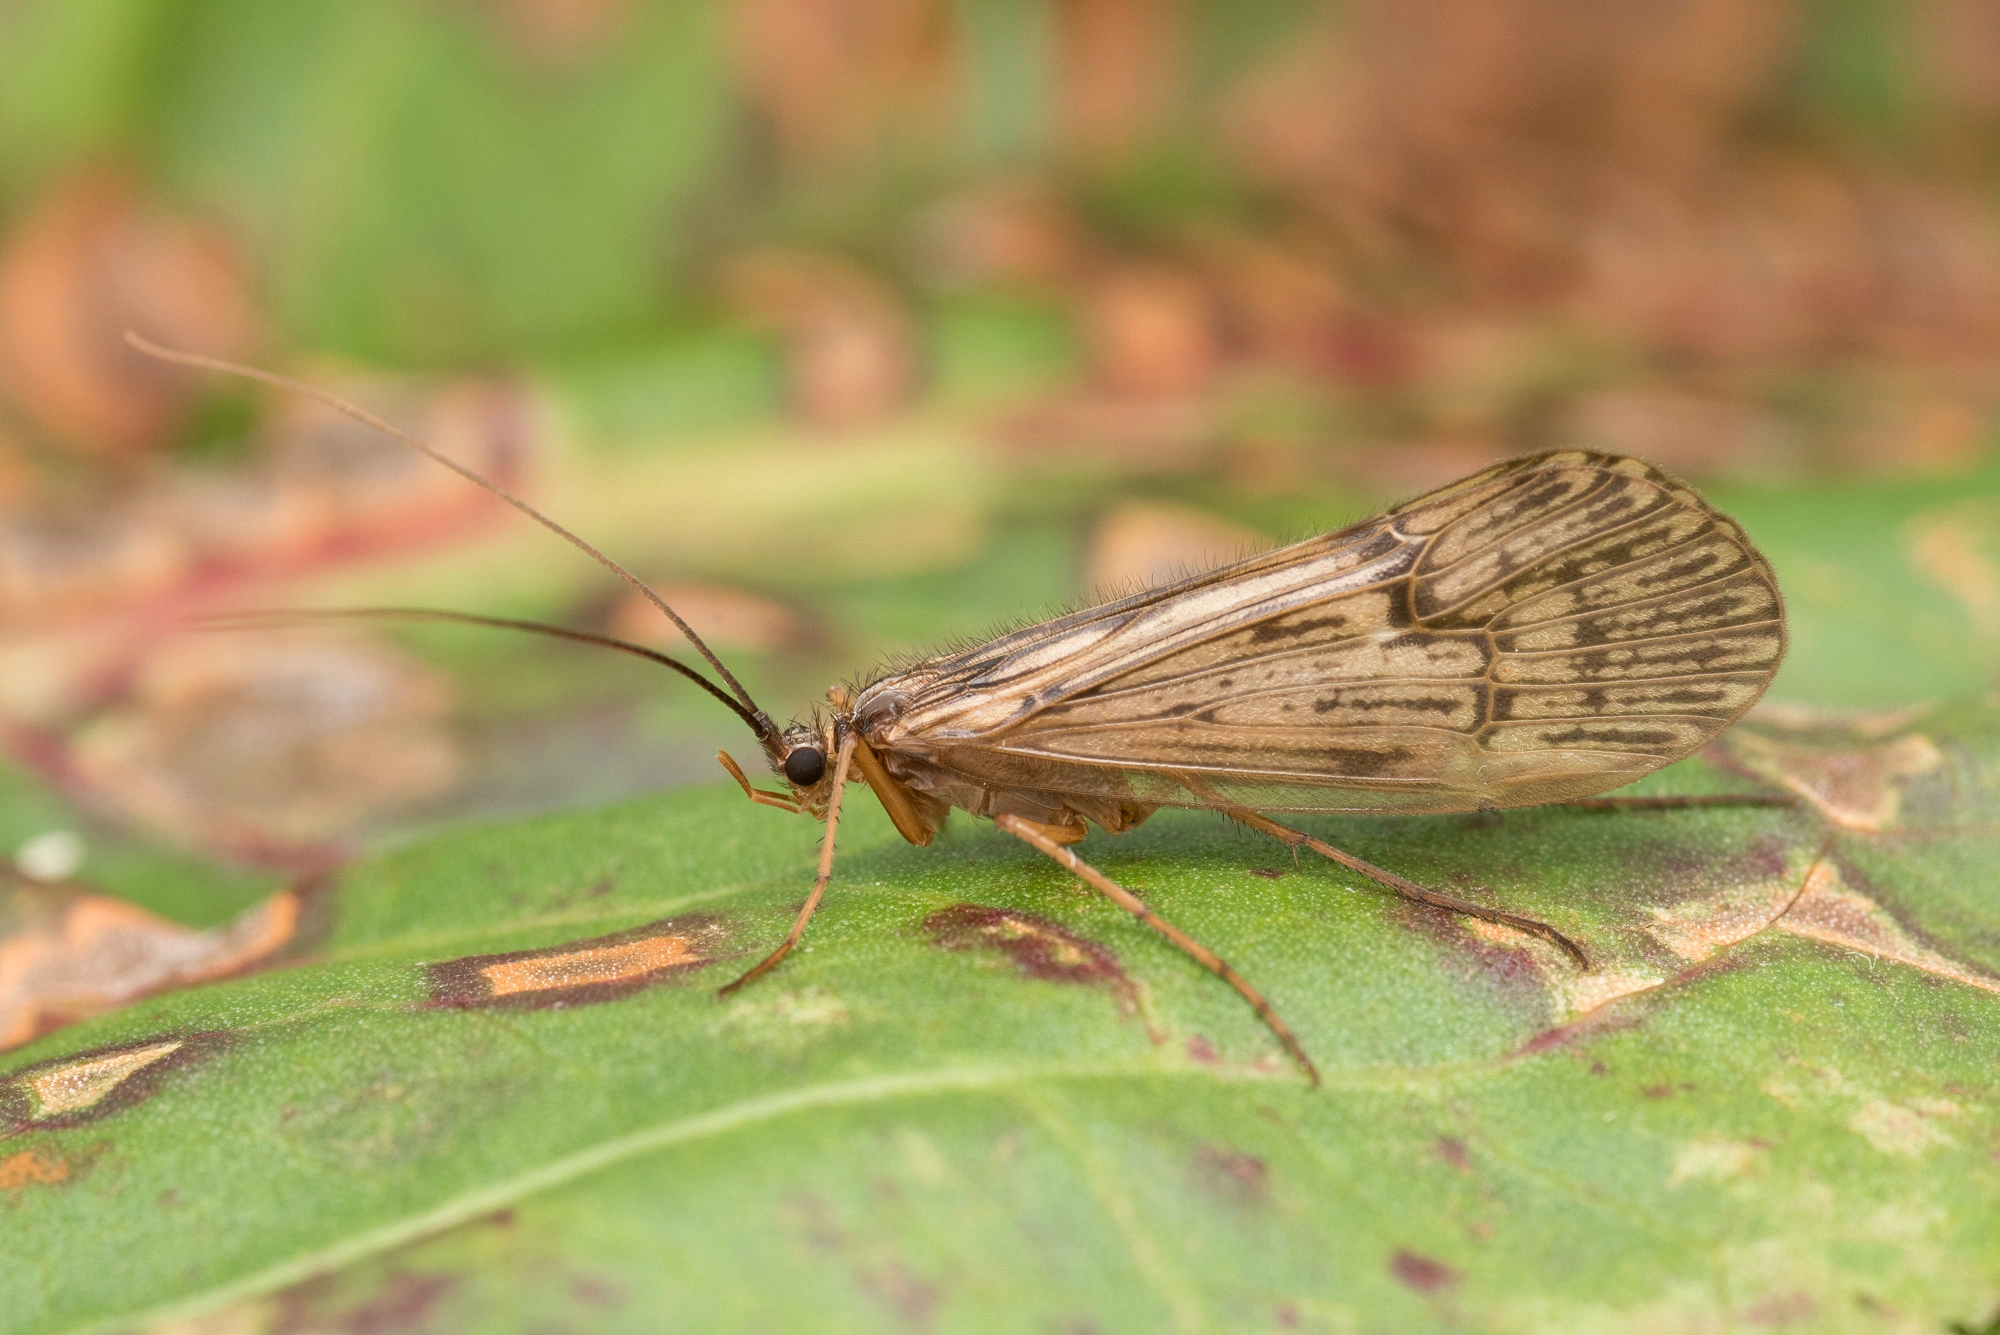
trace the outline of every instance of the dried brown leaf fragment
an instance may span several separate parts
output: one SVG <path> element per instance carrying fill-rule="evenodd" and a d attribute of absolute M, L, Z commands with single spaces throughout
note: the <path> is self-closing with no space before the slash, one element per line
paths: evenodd
<path fill-rule="evenodd" d="M 170 343 L 221 356 L 239 356 L 257 341 L 260 321 L 249 295 L 245 263 L 221 232 L 172 215 L 146 199 L 126 175 L 100 166 L 56 182 L 0 242 L 0 388 L 48 438 L 87 453 L 116 457 L 163 445 L 194 398 L 198 385 L 186 371 L 141 357 L 123 344 L 121 331 L 133 327 Z"/>
<path fill-rule="evenodd" d="M 244 911 L 227 926 L 202 932 L 176 924 L 127 901 L 74 885 L 40 886 L 17 882 L 0 891 L 0 1050 L 17 1047 L 59 1027 L 122 1006 L 142 996 L 231 974 L 269 957 L 293 939 L 300 920 L 301 899 L 295 891 L 281 891 Z"/>

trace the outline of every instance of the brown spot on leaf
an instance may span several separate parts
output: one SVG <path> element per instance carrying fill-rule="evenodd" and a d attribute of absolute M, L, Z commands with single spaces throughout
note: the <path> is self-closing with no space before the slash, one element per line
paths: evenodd
<path fill-rule="evenodd" d="M 1453 968 L 1491 989 L 1511 1010 L 1539 1014 L 1550 992 L 1561 993 L 1565 976 L 1576 971 L 1566 955 L 1550 943 L 1508 926 L 1459 916 L 1435 907 L 1397 900 L 1388 909 L 1395 922 L 1450 947 L 1443 958 Z"/>
<path fill-rule="evenodd" d="M 1457 1272 L 1438 1260 L 1407 1249 L 1398 1249 L 1389 1260 L 1389 1271 L 1394 1278 L 1408 1287 L 1420 1293 L 1432 1293 L 1456 1283 L 1460 1277 Z"/>
<path fill-rule="evenodd" d="M 1006 956 L 1024 975 L 1040 980 L 1108 988 L 1129 1008 L 1136 1005 L 1136 989 L 1110 951 L 1046 919 L 1027 913 L 961 902 L 926 917 L 924 926 L 935 945 L 952 950 L 994 950 Z"/>
<path fill-rule="evenodd" d="M 1892 1320 L 1900 1320 L 1901 1314 L 1897 1308 L 1866 1292 L 1860 1292 L 1855 1295 L 1855 1304 L 1858 1309 L 1870 1315 Z M 1963 1323 L 1957 1323 L 1946 1328 L 1956 1335 L 1962 1335 Z M 1996 1313 L 1989 1325 L 2000 1324 L 2000 1313 Z"/>
<path fill-rule="evenodd" d="M 1588 1016 L 1615 1001 L 1652 989 L 1665 980 L 1660 974 L 1645 968 L 1623 969 L 1604 967 L 1566 980 L 1562 993 L 1571 1013 L 1579 1018 Z"/>
<path fill-rule="evenodd" d="M 1739 959 L 1717 953 L 1769 929 L 1784 932 L 1914 967 L 1932 975 L 2000 994 L 2000 977 L 1926 947 L 1876 900 L 1843 883 L 1843 875 L 1855 875 L 1836 858 L 1822 856 L 1806 867 L 1795 891 L 1790 877 L 1732 887 L 1718 894 L 1652 910 L 1655 921 L 1649 933 L 1692 965 L 1673 974 L 1673 981 L 1685 981 L 1710 971 L 1739 967 Z M 1579 1005 L 1580 1017 L 1538 1035 L 1516 1050 L 1515 1056 L 1530 1055 L 1555 1047 L 1587 1030 L 1600 1033 L 1607 1024 L 1631 1023 L 1630 1017 L 1598 1017 Z M 1646 990 L 1669 980 L 1660 976 L 1604 970 L 1597 986 L 1610 989 L 1606 1001 Z M 1649 1097 L 1665 1097 L 1672 1089 L 1664 1085 L 1643 1089 Z M 1889 720 L 1883 726 L 1900 726 L 1908 721 Z"/>
<path fill-rule="evenodd" d="M 231 1036 L 221 1030 L 177 1035 L 163 1035 L 89 1050 L 36 1063 L 0 1079 L 0 1136 L 36 1129 L 73 1126 L 92 1121 L 145 1101 L 161 1089 L 169 1072 L 204 1059 L 225 1045 Z"/>
<path fill-rule="evenodd" d="M 434 1006 L 457 1008 L 500 1007 L 538 1009 L 612 1001 L 712 963 L 726 943 L 728 932 L 722 921 L 710 915 L 694 914 L 670 918 L 614 934 L 533 950 L 459 958 L 426 966 Z"/>
<path fill-rule="evenodd" d="M 72 1167 L 69 1161 L 51 1151 L 30 1148 L 0 1159 L 0 1191 L 14 1197 L 30 1185 L 55 1186 L 68 1180 L 71 1175 Z"/>
<path fill-rule="evenodd" d="M 855 1237 L 835 1219 L 831 1205 L 819 1197 L 802 1193 L 787 1200 L 786 1213 L 814 1252 L 849 1257 L 857 1262 L 852 1273 L 860 1289 L 889 1308 L 907 1325 L 922 1329 L 931 1325 L 943 1296 L 939 1286 L 921 1278 L 898 1256 L 882 1257 L 875 1248 L 858 1249 Z"/>
<path fill-rule="evenodd" d="M 1466 1143 L 1458 1137 L 1439 1136 L 1436 1141 L 1436 1150 L 1439 1156 L 1447 1165 L 1461 1172 L 1471 1171 Z"/>
<path fill-rule="evenodd" d="M 624 1285 L 609 1277 L 585 1273 L 574 1276 L 569 1285 L 571 1295 L 580 1304 L 591 1308 L 606 1309 L 620 1307 L 626 1302 L 628 1295 Z"/>
<path fill-rule="evenodd" d="M 920 1278 L 900 1261 L 892 1260 L 882 1265 L 864 1267 L 856 1276 L 863 1290 L 891 1309 L 907 1325 L 923 1330 L 932 1324 L 942 1297 L 939 1287 Z"/>
<path fill-rule="evenodd" d="M 1796 868 L 1778 876 L 1731 885 L 1711 895 L 1689 899 L 1664 907 L 1653 907 L 1649 935 L 1684 960 L 1693 963 L 1706 960 L 1720 950 L 1744 940 L 1771 926 L 1795 898 L 1809 868 Z"/>
<path fill-rule="evenodd" d="M 1254 868 L 1250 870 L 1250 874 L 1261 878 L 1273 880 L 1281 878 L 1285 874 L 1282 869 L 1274 868 Z"/>
<path fill-rule="evenodd" d="M 1920 943 L 1898 920 L 1871 897 L 1843 884 L 1844 869 L 1837 860 L 1820 856 L 1798 873 L 1737 885 L 1708 896 L 1653 909 L 1649 935 L 1683 959 L 1704 968 L 1727 966 L 1727 958 L 1715 959 L 1719 952 L 1770 929 L 1821 941 L 1915 967 L 1933 975 L 1999 993 L 2000 978 L 1950 958 Z M 1668 980 L 1651 972 L 1604 969 L 1581 977 L 1583 988 L 1596 990 L 1595 997 L 1572 993 L 1572 1009 L 1585 1017 L 1605 1002 L 1653 988 Z M 1525 1054 L 1553 1044 L 1570 1031 L 1566 1026 L 1540 1036 L 1519 1050 Z M 1685 968 L 1673 976 L 1684 980 L 1692 975 Z"/>
<path fill-rule="evenodd" d="M 1557 1049 L 1579 1039 L 1617 1032 L 1634 1026 L 1639 1022 L 1636 1016 L 1614 1012 L 1608 1014 L 1599 1012 L 1586 1014 L 1569 1022 L 1536 1034 L 1509 1054 L 1510 1059 L 1526 1057 Z M 1592 1060 L 1587 1073 L 1594 1076 L 1608 1076 L 1611 1070 L 1601 1061 Z"/>
<path fill-rule="evenodd" d="M 1268 1167 L 1261 1158 L 1220 1144 L 1202 1144 L 1197 1148 L 1194 1161 L 1196 1182 L 1203 1190 L 1242 1206 L 1262 1205 L 1268 1190 Z"/>
<path fill-rule="evenodd" d="M 332 1331 L 345 1335 L 392 1335 L 424 1329 L 434 1308 L 459 1282 L 453 1275 L 421 1274 L 398 1270 L 386 1276 L 378 1290 L 357 1301 L 340 1302 L 336 1277 L 329 1276 L 307 1281 L 280 1294 L 270 1328 L 274 1335 L 320 1335 Z"/>
<path fill-rule="evenodd" d="M 823 1253 L 837 1252 L 848 1244 L 848 1236 L 833 1217 L 831 1207 L 824 1199 L 802 1192 L 789 1198 L 786 1203 L 786 1212 L 804 1239 L 815 1251 Z"/>
<path fill-rule="evenodd" d="M 1561 1046 L 1574 1036 L 1579 1026 L 1565 1025 L 1543 1031 L 1533 1036 L 1509 1055 L 1516 1057 L 1532 1056 Z"/>
<path fill-rule="evenodd" d="M 1789 845 L 1783 837 L 1768 833 L 1756 839 L 1748 849 L 1730 860 L 1727 871 L 1735 873 L 1732 879 L 1746 881 L 1767 881 L 1785 875 L 1790 867 Z"/>
<path fill-rule="evenodd" d="M 1666 1185 L 1670 1190 L 1691 1181 L 1725 1181 L 1739 1177 L 1751 1170 L 1760 1151 L 1766 1147 L 1754 1142 L 1736 1142 L 1724 1140 L 1699 1140 L 1686 1143 L 1678 1151 Z"/>
<path fill-rule="evenodd" d="M 1768 1295 L 1753 1302 L 1744 1310 L 1744 1320 L 1750 1325 L 1768 1327 L 1784 1327 L 1812 1320 L 1817 1314 L 1817 1304 L 1810 1296 L 1800 1290 L 1787 1293 Z"/>
<path fill-rule="evenodd" d="M 1954 1138 L 1939 1125 L 1941 1121 L 1957 1117 L 1961 1110 L 1950 1100 L 1912 1098 L 1906 1106 L 1878 1098 L 1866 1099 L 1848 1123 L 1850 1129 L 1861 1135 L 1879 1152 L 1905 1157 L 1918 1157 L 1931 1148 L 1954 1143 Z"/>

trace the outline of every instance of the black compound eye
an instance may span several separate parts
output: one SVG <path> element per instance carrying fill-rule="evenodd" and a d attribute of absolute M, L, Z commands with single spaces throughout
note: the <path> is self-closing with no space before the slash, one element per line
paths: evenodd
<path fill-rule="evenodd" d="M 786 777 L 793 785 L 803 788 L 813 786 L 821 780 L 825 771 L 825 755 L 818 747 L 809 745 L 796 748 L 787 754 L 783 762 L 783 769 Z"/>

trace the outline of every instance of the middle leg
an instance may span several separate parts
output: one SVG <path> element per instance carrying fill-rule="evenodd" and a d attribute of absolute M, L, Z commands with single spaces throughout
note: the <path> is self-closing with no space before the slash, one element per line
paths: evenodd
<path fill-rule="evenodd" d="M 1268 1001 L 1224 960 L 1152 911 L 1145 903 L 1045 833 L 1046 827 L 1010 814 L 995 816 L 995 824 L 1061 865 L 1165 937 L 1194 960 L 1224 980 L 1245 999 L 1317 1087 L 1321 1082 L 1315 1065 Z"/>

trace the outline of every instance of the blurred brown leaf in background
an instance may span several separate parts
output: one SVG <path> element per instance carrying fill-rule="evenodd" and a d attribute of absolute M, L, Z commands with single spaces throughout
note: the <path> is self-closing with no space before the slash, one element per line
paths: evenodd
<path fill-rule="evenodd" d="M 170 468 L 81 482 L 28 497 L 0 513 L 0 631 L 71 618 L 238 580 L 262 579 L 307 565 L 440 541 L 498 511 L 497 502 L 395 440 L 309 399 L 276 395 L 251 457 L 225 468 Z M 526 472 L 537 430 L 531 406 L 519 391 L 502 383 L 462 382 L 424 390 L 306 371 L 316 381 L 407 425 L 415 435 L 502 485 L 514 484 Z"/>
<path fill-rule="evenodd" d="M 730 0 L 734 52 L 745 96 L 763 114 L 785 158 L 798 169 L 823 170 L 851 161 L 898 138 L 926 138 L 946 125 L 953 53 L 948 9 L 932 0 Z"/>
<path fill-rule="evenodd" d="M 1121 504 L 1099 518 L 1091 534 L 1083 587 L 1097 596 L 1113 598 L 1224 565 L 1269 547 L 1267 539 L 1254 531 L 1185 506 L 1135 501 Z"/>
<path fill-rule="evenodd" d="M 0 873 L 0 1051 L 17 1047 L 53 1029 L 117 1007 L 148 994 L 232 974 L 266 958 L 291 940 L 301 915 L 299 895 L 283 890 L 249 909 L 225 927 L 208 931 L 189 930 L 123 900 L 75 884 L 39 885 Z"/>
<path fill-rule="evenodd" d="M 723 652 L 770 654 L 798 648 L 813 639 L 814 629 L 802 615 L 781 601 L 744 589 L 721 584 L 655 581 L 649 583 L 711 647 Z M 683 634 L 663 617 L 651 601 L 633 591 L 620 597 L 607 619 L 607 631 L 618 638 L 675 651 L 687 644 Z"/>
<path fill-rule="evenodd" d="M 96 717 L 76 740 L 73 764 L 91 787 L 128 816 L 196 847 L 224 849 L 253 860 L 312 862 L 366 816 L 443 793 L 461 766 L 458 747 L 441 723 L 452 698 L 448 682 L 383 645 L 326 633 L 262 631 L 188 635 L 159 647 L 147 657 L 126 701 Z"/>
<path fill-rule="evenodd" d="M 1058 70 L 1055 96 L 1064 142 L 1077 156 L 1103 163 L 1144 145 L 1178 100 L 1184 32 L 1181 6 L 1159 0 L 1059 0 L 1054 9 Z"/>
<path fill-rule="evenodd" d="M 899 410 L 915 390 L 918 365 L 912 318 L 889 286 L 857 265 L 829 254 L 770 250 L 745 253 L 731 259 L 721 280 L 728 304 L 745 317 L 780 333 L 786 349 L 787 386 L 792 407 L 808 424 L 828 428 L 856 427 L 879 421 Z"/>
<path fill-rule="evenodd" d="M 240 356 L 256 343 L 260 328 L 241 257 L 219 232 L 173 216 L 144 198 L 131 180 L 108 168 L 89 168 L 55 185 L 0 239 L 0 387 L 25 418 L 54 442 L 91 454 L 123 455 L 158 447 L 166 441 L 197 392 L 194 375 L 135 353 L 121 339 L 130 328 L 159 341 L 219 356 Z"/>

